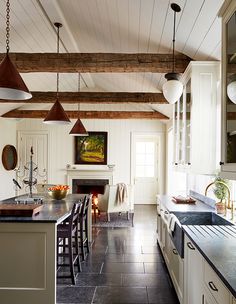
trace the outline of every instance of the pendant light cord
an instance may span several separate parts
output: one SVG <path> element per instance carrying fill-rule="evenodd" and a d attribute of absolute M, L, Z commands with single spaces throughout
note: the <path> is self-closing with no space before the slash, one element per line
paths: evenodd
<path fill-rule="evenodd" d="M 81 77 L 80 73 L 78 73 L 78 92 L 80 92 L 80 89 Z M 80 103 L 78 103 L 78 116 L 79 118 L 80 107 Z"/>
<path fill-rule="evenodd" d="M 59 34 L 59 30 L 60 26 L 58 24 L 57 29 L 57 58 L 59 63 L 59 39 L 60 39 Z M 57 70 L 57 93 L 56 95 L 58 99 L 59 96 L 59 73 Z M 59 68 L 59 64 L 58 65 L 58 70 Z"/>
<path fill-rule="evenodd" d="M 174 11 L 174 19 L 173 34 L 173 41 L 172 39 L 173 47 L 172 54 L 173 60 L 172 60 L 173 62 L 172 71 L 174 74 L 175 68 L 175 35 L 176 19 L 176 11 Z"/>
<path fill-rule="evenodd" d="M 8 54 L 10 49 L 9 45 L 10 31 L 10 4 L 9 0 L 7 0 L 6 5 L 6 53 Z"/>

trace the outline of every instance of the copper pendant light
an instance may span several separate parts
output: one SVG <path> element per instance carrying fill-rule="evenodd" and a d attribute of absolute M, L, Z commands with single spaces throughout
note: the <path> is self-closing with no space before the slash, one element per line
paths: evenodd
<path fill-rule="evenodd" d="M 75 124 L 71 130 L 69 134 L 73 136 L 87 136 L 89 135 L 84 126 L 82 122 L 79 117 L 78 118 Z M 80 93 L 80 74 L 79 72 L 78 83 L 78 90 Z M 79 114 L 80 108 L 78 103 L 78 105 L 78 116 Z"/>
<path fill-rule="evenodd" d="M 10 26 L 10 4 L 9 0 L 7 0 L 6 5 L 6 55 L 2 61 L 0 65 L 0 99 L 15 100 L 26 100 L 31 98 L 32 96 L 15 66 L 10 59 L 9 54 L 10 46 L 9 48 Z"/>
<path fill-rule="evenodd" d="M 174 18 L 173 33 L 173 37 L 172 44 L 173 42 L 172 53 L 172 58 L 173 56 L 172 63 L 172 72 L 170 73 L 165 74 L 165 78 L 168 80 L 163 84 L 163 94 L 165 98 L 170 104 L 174 104 L 181 96 L 183 91 L 183 84 L 179 81 L 180 77 L 180 74 L 175 72 L 175 33 L 176 17 L 176 13 L 180 12 L 181 10 L 180 6 L 179 5 L 175 3 L 171 3 L 171 8 L 174 12 Z"/>
<path fill-rule="evenodd" d="M 57 71 L 57 94 L 56 101 L 48 113 L 46 117 L 43 122 L 47 124 L 60 124 L 62 125 L 71 123 L 70 119 L 69 119 L 67 114 L 59 101 L 59 74 Z M 54 23 L 54 24 L 57 29 L 57 54 L 59 54 L 59 28 L 63 26 L 62 25 L 61 23 Z"/>

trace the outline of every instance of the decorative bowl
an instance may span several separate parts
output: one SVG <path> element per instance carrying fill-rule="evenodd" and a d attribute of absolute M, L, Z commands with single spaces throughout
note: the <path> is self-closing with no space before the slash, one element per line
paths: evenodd
<path fill-rule="evenodd" d="M 49 196 L 56 200 L 60 200 L 65 198 L 68 192 L 68 190 L 50 190 L 52 191 L 48 191 Z"/>

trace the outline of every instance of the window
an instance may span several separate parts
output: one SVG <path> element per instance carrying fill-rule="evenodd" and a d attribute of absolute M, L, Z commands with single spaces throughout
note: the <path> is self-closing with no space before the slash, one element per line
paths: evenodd
<path fill-rule="evenodd" d="M 144 142 L 136 142 L 136 177 L 154 177 L 155 175 L 155 142 L 150 142 L 146 141 Z"/>

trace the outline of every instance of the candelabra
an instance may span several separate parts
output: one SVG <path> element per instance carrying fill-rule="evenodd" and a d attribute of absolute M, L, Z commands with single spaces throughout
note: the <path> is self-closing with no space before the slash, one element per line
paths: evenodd
<path fill-rule="evenodd" d="M 15 169 L 16 177 L 16 179 L 12 179 L 14 183 L 16 194 L 18 189 L 20 189 L 24 188 L 26 193 L 28 193 L 28 197 L 31 198 L 33 197 L 33 189 L 37 183 L 38 177 L 42 177 L 46 182 L 47 180 L 47 171 L 45 168 L 41 173 L 37 165 L 33 161 L 33 157 L 34 153 L 33 151 L 33 147 L 31 147 L 30 152 L 30 158 L 29 162 L 28 162 L 22 166 L 22 169 L 19 165 L 19 167 Z"/>

